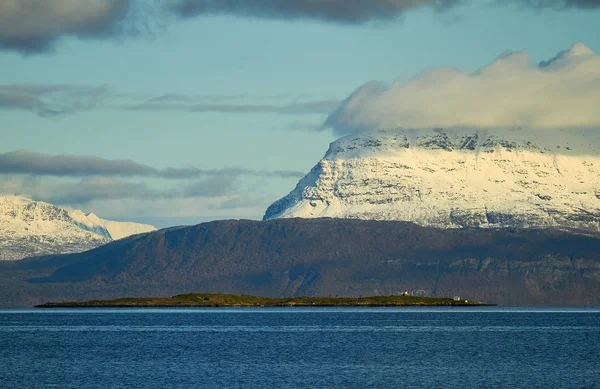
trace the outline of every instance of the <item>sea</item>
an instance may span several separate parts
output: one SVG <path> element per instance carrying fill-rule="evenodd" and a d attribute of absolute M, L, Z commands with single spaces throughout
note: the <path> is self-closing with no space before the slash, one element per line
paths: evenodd
<path fill-rule="evenodd" d="M 462 308 L 325 308 L 241 309 L 10 309 L 0 310 L 0 388 L 403 388 L 600 388 L 600 308 L 532 308 L 466 307 Z"/>

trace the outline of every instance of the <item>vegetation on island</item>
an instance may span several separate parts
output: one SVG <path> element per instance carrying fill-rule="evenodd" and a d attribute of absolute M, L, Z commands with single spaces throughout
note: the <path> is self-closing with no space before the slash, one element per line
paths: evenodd
<path fill-rule="evenodd" d="M 411 296 L 384 296 L 358 297 L 309 297 L 305 296 L 290 298 L 269 298 L 236 294 L 182 294 L 167 298 L 122 298 L 110 300 L 96 300 L 81 302 L 52 302 L 36 306 L 40 308 L 65 308 L 116 307 L 339 307 L 384 307 L 407 306 L 484 306 L 488 304 L 466 300 L 456 300 L 449 298 L 442 298 Z"/>

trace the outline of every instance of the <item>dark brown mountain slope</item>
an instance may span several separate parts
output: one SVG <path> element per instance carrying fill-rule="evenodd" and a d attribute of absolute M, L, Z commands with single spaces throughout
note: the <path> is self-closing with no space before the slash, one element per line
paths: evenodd
<path fill-rule="evenodd" d="M 600 239 L 556 230 L 511 230 L 460 229 L 441 230 L 421 227 L 408 223 L 329 219 L 285 219 L 265 222 L 245 221 L 222 221 L 159 231 L 118 241 L 84 253 L 30 259 L 11 264 L 0 264 L 0 306 L 27 306 L 49 301 L 101 299 L 130 296 L 167 296 L 188 292 L 237 293 L 277 297 L 306 295 L 317 296 L 351 296 L 398 293 L 405 289 L 429 296 L 460 296 L 492 303 L 516 305 L 600 305 Z"/>

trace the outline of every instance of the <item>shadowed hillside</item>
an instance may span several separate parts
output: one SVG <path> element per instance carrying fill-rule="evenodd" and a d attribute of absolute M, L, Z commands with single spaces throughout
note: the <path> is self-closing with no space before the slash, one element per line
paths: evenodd
<path fill-rule="evenodd" d="M 443 297 L 459 295 L 465 298 L 492 303 L 516 305 L 600 305 L 600 239 L 553 230 L 516 230 L 455 229 L 443 230 L 420 227 L 410 223 L 328 219 L 286 219 L 265 222 L 247 221 L 218 221 L 195 226 L 167 229 L 114 242 L 85 253 L 28 259 L 15 263 L 0 264 L 0 304 L 4 306 L 27 306 L 52 301 L 70 301 L 124 297 L 158 297 L 190 292 L 237 293 L 275 297 L 312 296 L 341 296 L 394 295 L 406 289 L 420 295 Z"/>

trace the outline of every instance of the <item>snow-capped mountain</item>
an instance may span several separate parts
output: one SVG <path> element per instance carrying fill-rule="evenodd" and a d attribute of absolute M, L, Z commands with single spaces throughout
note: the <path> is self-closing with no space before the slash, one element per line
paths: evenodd
<path fill-rule="evenodd" d="M 91 213 L 87 215 L 77 210 L 70 210 L 50 204 L 19 196 L 0 196 L 0 260 L 14 260 L 32 256 L 51 254 L 79 252 L 94 248 L 114 240 L 135 234 L 156 230 L 153 226 L 134 223 L 124 223 L 104 220 Z"/>
<path fill-rule="evenodd" d="M 496 130 L 389 130 L 347 136 L 332 143 L 324 158 L 299 182 L 294 190 L 267 209 L 264 219 L 300 217 L 304 218 L 327 217 L 409 221 L 425 226 L 448 228 L 467 227 L 537 227 L 554 226 L 600 232 L 600 135 L 595 130 L 574 130 L 538 131 L 518 129 Z"/>

